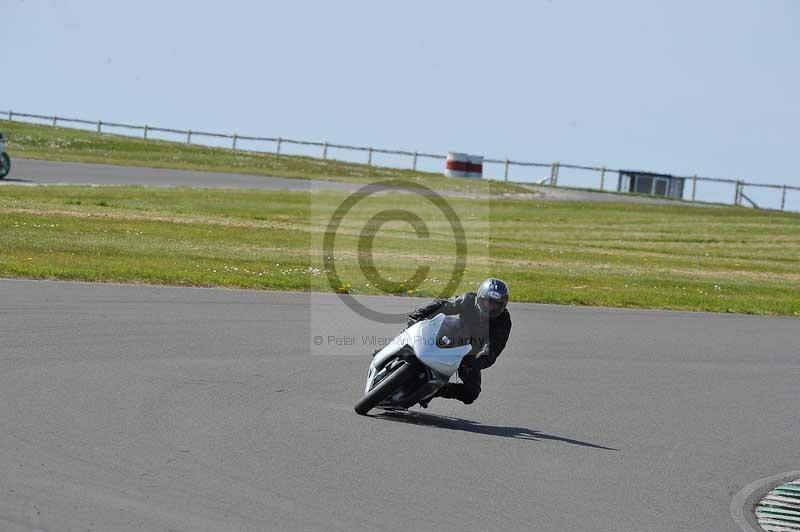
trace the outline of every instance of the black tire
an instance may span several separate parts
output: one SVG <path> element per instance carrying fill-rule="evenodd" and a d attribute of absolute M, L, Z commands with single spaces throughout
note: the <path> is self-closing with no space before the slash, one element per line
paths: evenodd
<path fill-rule="evenodd" d="M 367 393 L 362 398 L 354 407 L 355 412 L 360 415 L 365 415 L 373 408 L 392 395 L 415 374 L 415 368 L 407 362 L 403 362 L 401 367 L 394 370 L 391 374 L 386 377 Z"/>
<path fill-rule="evenodd" d="M 3 152 L 0 156 L 0 180 L 6 177 L 10 171 L 11 165 L 10 159 L 7 153 Z"/>

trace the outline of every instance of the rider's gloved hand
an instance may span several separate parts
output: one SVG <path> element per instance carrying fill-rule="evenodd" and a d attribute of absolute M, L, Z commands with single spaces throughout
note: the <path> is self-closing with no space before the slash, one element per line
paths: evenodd
<path fill-rule="evenodd" d="M 414 311 L 407 316 L 407 326 L 409 327 L 414 324 L 421 320 L 423 318 L 422 314 L 416 311 Z"/>

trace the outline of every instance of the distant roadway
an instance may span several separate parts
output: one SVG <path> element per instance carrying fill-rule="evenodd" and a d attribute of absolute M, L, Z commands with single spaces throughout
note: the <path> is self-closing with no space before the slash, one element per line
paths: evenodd
<path fill-rule="evenodd" d="M 12 159 L 12 173 L 3 181 L 12 184 L 53 184 L 142 185 L 175 187 L 180 186 L 199 187 L 305 190 L 314 189 L 355 190 L 358 184 L 331 181 L 298 179 L 230 173 L 120 166 L 103 164 L 73 163 L 19 159 Z"/>
<path fill-rule="evenodd" d="M 257 189 L 310 190 L 334 190 L 353 191 L 359 188 L 361 184 L 321 180 L 296 179 L 258 175 L 216 172 L 135 167 L 88 163 L 74 163 L 20 159 L 13 159 L 11 173 L 0 184 L 70 184 L 93 185 L 137 185 L 171 187 L 243 188 Z M 530 190 L 529 194 L 515 194 L 516 198 L 527 199 L 649 203 L 654 204 L 676 204 L 676 201 L 619 194 L 612 194 L 565 188 L 546 187 L 525 184 Z M 474 193 L 441 191 L 444 196 L 475 197 Z M 680 205 L 709 205 L 685 202 Z"/>

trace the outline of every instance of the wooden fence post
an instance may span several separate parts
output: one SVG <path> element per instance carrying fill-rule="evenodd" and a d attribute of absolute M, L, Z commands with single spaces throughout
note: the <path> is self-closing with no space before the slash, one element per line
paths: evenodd
<path fill-rule="evenodd" d="M 551 172 L 550 185 L 555 186 L 557 186 L 558 176 L 559 163 L 557 162 L 553 162 L 551 166 Z"/>

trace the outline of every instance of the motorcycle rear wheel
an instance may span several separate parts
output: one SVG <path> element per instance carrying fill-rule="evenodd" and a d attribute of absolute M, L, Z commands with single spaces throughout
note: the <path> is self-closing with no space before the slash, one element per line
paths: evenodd
<path fill-rule="evenodd" d="M 10 171 L 11 164 L 10 159 L 7 153 L 3 152 L 0 156 L 0 180 L 6 177 Z"/>
<path fill-rule="evenodd" d="M 368 392 L 364 396 L 354 407 L 355 412 L 360 415 L 365 415 L 373 408 L 392 395 L 415 374 L 415 368 L 407 362 L 403 362 L 403 364 L 382 380 L 373 388 Z"/>

